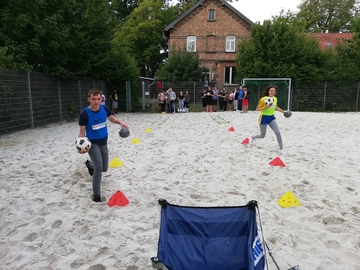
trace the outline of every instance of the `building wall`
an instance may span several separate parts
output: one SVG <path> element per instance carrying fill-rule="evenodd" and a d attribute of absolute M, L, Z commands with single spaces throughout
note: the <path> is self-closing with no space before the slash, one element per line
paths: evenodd
<path fill-rule="evenodd" d="M 174 27 L 170 32 L 169 48 L 170 55 L 174 45 L 178 48 L 185 48 L 187 36 L 196 36 L 196 50 L 199 55 L 200 65 L 210 69 L 210 80 L 217 76 L 218 82 L 222 87 L 224 80 L 224 67 L 228 66 L 236 67 L 236 53 L 237 45 L 243 37 L 250 37 L 250 24 L 248 23 L 227 7 L 222 5 L 220 1 L 216 0 L 206 0 L 203 4 L 198 7 L 179 22 Z M 235 52 L 226 52 L 226 38 L 229 34 L 235 36 Z M 208 21 L 208 11 L 213 8 L 216 12 L 216 21 Z"/>

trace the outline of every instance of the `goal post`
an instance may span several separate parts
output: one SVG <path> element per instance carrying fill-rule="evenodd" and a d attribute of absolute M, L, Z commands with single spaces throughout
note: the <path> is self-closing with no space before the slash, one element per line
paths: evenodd
<path fill-rule="evenodd" d="M 249 103 L 249 107 L 257 106 L 258 101 L 262 95 L 265 88 L 270 85 L 276 85 L 278 90 L 277 91 L 276 96 L 278 100 L 278 104 L 280 108 L 290 110 L 291 92 L 291 78 L 244 78 L 242 81 L 242 85 L 247 86 L 251 95 Z M 285 103 L 288 108 L 284 108 Z"/>

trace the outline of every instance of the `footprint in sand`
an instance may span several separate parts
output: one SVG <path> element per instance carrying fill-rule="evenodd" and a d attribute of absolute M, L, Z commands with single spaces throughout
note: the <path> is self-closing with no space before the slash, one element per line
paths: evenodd
<path fill-rule="evenodd" d="M 91 266 L 87 269 L 89 270 L 106 270 L 106 267 L 100 264 L 96 264 L 98 265 Z"/>
<path fill-rule="evenodd" d="M 70 266 L 71 269 L 77 269 L 81 267 L 84 263 L 79 261 L 75 261 L 71 263 Z"/>
<path fill-rule="evenodd" d="M 99 236 L 111 237 L 109 236 L 111 236 L 111 232 L 109 231 L 105 231 L 99 234 Z"/>
<path fill-rule="evenodd" d="M 360 213 L 360 208 L 358 207 L 351 207 L 351 211 L 355 214 L 356 214 Z"/>
<path fill-rule="evenodd" d="M 81 228 L 79 232 L 81 234 L 86 234 L 87 233 L 89 229 L 88 226 L 85 226 Z"/>
<path fill-rule="evenodd" d="M 341 245 L 340 245 L 338 241 L 333 240 L 329 240 L 325 242 L 326 247 L 331 248 L 337 249 L 340 248 Z"/>
<path fill-rule="evenodd" d="M 55 229 L 62 225 L 63 221 L 61 220 L 57 220 L 51 225 L 52 229 Z"/>
<path fill-rule="evenodd" d="M 24 242 L 29 242 L 27 241 L 32 242 L 34 241 L 34 240 L 38 238 L 38 234 L 36 233 L 31 233 L 24 238 Z"/>
<path fill-rule="evenodd" d="M 35 224 L 38 225 L 43 225 L 41 224 L 45 223 L 45 219 L 43 218 L 36 218 L 34 221 Z"/>

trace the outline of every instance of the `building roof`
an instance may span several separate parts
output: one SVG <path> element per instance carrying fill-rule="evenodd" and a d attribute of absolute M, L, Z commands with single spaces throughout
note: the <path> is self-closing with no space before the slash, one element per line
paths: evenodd
<path fill-rule="evenodd" d="M 187 16 L 193 11 L 204 3 L 207 0 L 200 0 L 196 3 L 190 8 L 166 27 L 163 32 L 166 37 L 169 38 L 169 31 L 178 23 Z M 220 1 L 222 5 L 226 6 L 228 8 L 242 19 L 248 23 L 250 24 L 250 26 L 254 24 L 251 20 L 244 15 L 231 5 L 225 0 L 218 0 Z"/>
<path fill-rule="evenodd" d="M 313 37 L 319 41 L 320 49 L 323 50 L 331 48 L 335 49 L 338 44 L 344 42 L 344 40 L 348 39 L 352 39 L 352 33 L 312 33 Z"/>

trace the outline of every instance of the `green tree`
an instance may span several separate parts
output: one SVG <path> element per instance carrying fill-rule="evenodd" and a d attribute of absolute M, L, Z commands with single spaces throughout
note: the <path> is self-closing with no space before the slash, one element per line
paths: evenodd
<path fill-rule="evenodd" d="M 303 0 L 298 7 L 299 11 L 297 15 L 298 20 L 304 23 L 305 31 L 308 32 L 321 32 L 323 33 L 328 32 L 332 33 L 345 32 L 349 32 L 351 27 L 351 19 L 355 18 L 359 12 L 359 10 L 356 4 L 356 0 L 330 0 L 332 1 L 324 0 Z"/>
<path fill-rule="evenodd" d="M 116 39 L 119 44 L 124 44 L 128 51 L 134 58 L 140 70 L 141 76 L 154 77 L 156 70 L 163 65 L 164 60 L 167 56 L 167 42 L 162 36 L 162 30 L 171 22 L 176 19 L 176 17 L 174 9 L 166 7 L 161 0 L 144 0 L 129 16 L 119 32 L 116 35 Z"/>
<path fill-rule="evenodd" d="M 110 2 L 111 8 L 112 11 L 115 17 L 121 25 L 124 23 L 126 19 L 139 4 L 139 1 L 135 0 L 114 0 Z"/>
<path fill-rule="evenodd" d="M 69 41 L 73 46 L 73 48 L 65 53 L 72 60 L 67 62 L 67 70 L 78 76 L 79 75 L 85 76 L 93 78 L 101 79 L 107 76 L 103 71 L 107 69 L 106 64 L 109 57 L 111 57 L 111 43 L 114 37 L 116 24 L 113 18 L 108 2 L 100 0 L 90 0 L 86 1 L 76 2 L 75 10 L 67 10 L 66 12 L 71 20 L 71 31 Z"/>
<path fill-rule="evenodd" d="M 62 43 L 66 38 L 67 29 L 63 28 L 62 31 L 58 31 L 56 24 L 61 18 L 60 14 L 62 9 L 58 10 L 56 3 L 47 4 L 45 0 L 30 1 L 16 0 L 4 0 L 1 5 L 1 13 L 2 17 L 0 21 L 0 46 L 8 48 L 6 54 L 13 57 L 9 67 L 28 70 L 43 69 L 46 64 L 44 62 L 47 52 L 42 47 L 46 44 L 48 51 L 55 51 L 64 45 Z M 64 59 L 60 59 L 60 65 Z"/>
<path fill-rule="evenodd" d="M 242 41 L 238 46 L 237 61 L 237 73 L 236 78 L 238 82 L 245 77 L 269 77 L 276 78 L 291 77 L 294 83 L 302 83 L 317 82 L 322 80 L 326 76 L 326 72 L 323 68 L 326 62 L 325 56 L 321 51 L 317 42 L 314 38 L 302 33 L 296 32 L 297 28 L 282 20 L 278 20 L 273 22 L 264 20 L 263 25 L 255 24 L 251 30 L 251 37 Z"/>
<path fill-rule="evenodd" d="M 111 91 L 116 88 L 118 91 L 120 101 L 119 105 L 120 109 L 124 109 L 126 100 L 126 81 L 129 81 L 131 86 L 131 97 L 132 103 L 138 103 L 138 83 L 139 71 L 133 58 L 129 56 L 124 47 L 119 44 L 114 43 L 110 55 L 111 57 L 107 58 L 105 63 L 106 69 L 103 71 L 107 74 L 103 78 L 107 83 L 109 91 Z"/>
<path fill-rule="evenodd" d="M 197 81 L 201 80 L 202 69 L 199 65 L 199 55 L 195 52 L 187 52 L 185 48 L 177 50 L 176 48 L 173 48 L 172 52 L 165 65 L 160 68 L 156 73 L 157 80 L 163 81 L 176 82 L 190 82 Z"/>
<path fill-rule="evenodd" d="M 8 67 L 24 70 L 32 70 L 68 78 L 83 76 L 98 78 L 102 76 L 103 65 L 111 48 L 110 43 L 114 35 L 114 24 L 108 3 L 100 0 L 79 1 L 65 0 L 36 0 L 32 1 L 18 0 L 6 0 L 2 2 L 1 11 L 2 19 L 0 25 L 0 47 L 7 47 L 6 54 L 12 57 L 12 61 Z"/>
<path fill-rule="evenodd" d="M 341 76 L 341 80 L 343 81 L 347 80 L 358 81 L 360 77 L 360 69 L 359 65 L 360 61 L 360 17 L 359 17 L 352 21 L 352 30 L 353 38 L 350 40 L 348 40 L 344 43 L 337 46 L 336 50 L 338 57 L 338 61 L 340 61 L 335 64 L 338 66 L 338 75 Z"/>

